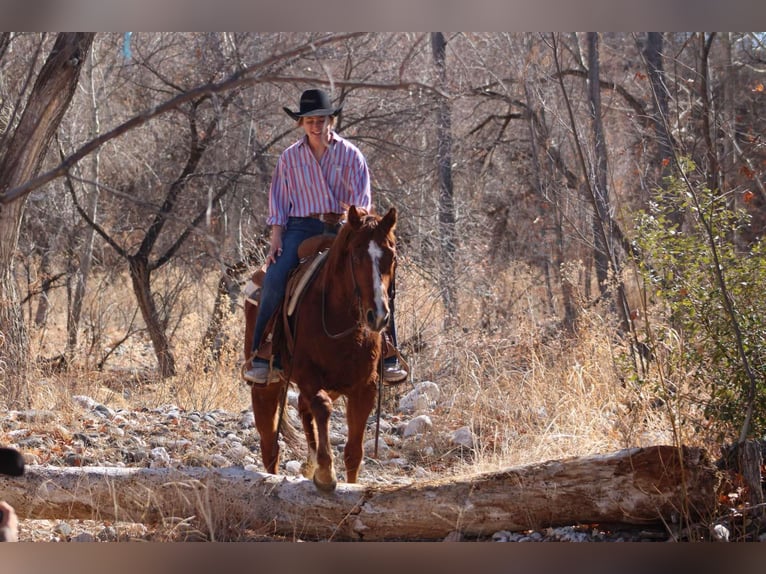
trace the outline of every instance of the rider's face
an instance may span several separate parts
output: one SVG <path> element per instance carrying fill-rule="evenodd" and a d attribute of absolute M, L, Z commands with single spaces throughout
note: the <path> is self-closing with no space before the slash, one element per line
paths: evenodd
<path fill-rule="evenodd" d="M 331 123 L 328 116 L 311 116 L 302 118 L 301 123 L 302 126 L 309 139 L 315 142 L 325 142 L 329 140 L 329 134 L 331 126 Z"/>

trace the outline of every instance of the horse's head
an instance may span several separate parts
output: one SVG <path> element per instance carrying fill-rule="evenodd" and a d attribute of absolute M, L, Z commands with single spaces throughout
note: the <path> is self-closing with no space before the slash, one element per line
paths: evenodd
<path fill-rule="evenodd" d="M 394 277 L 396 260 L 395 233 L 397 211 L 393 207 L 383 216 L 371 214 L 362 209 L 351 206 L 348 211 L 348 248 L 352 271 L 360 306 L 360 318 L 372 331 L 381 331 L 387 326 L 390 316 L 390 309 L 388 291 Z"/>

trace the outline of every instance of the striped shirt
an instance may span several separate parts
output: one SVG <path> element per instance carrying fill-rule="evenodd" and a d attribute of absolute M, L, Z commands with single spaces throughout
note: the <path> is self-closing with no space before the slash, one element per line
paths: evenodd
<path fill-rule="evenodd" d="M 280 156 L 273 175 L 269 195 L 269 208 L 268 225 L 285 225 L 289 217 L 305 217 L 311 214 L 330 213 L 343 213 L 346 207 L 353 205 L 369 210 L 371 206 L 371 195 L 369 170 L 365 157 L 355 145 L 331 131 L 331 142 L 318 163 L 315 158 L 305 136 L 285 150 Z"/>

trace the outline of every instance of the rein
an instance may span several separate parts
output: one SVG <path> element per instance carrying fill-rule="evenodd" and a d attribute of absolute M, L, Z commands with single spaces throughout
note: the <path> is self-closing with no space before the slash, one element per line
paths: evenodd
<path fill-rule="evenodd" d="M 349 254 L 349 265 L 355 294 L 357 298 L 358 314 L 357 321 L 350 327 L 343 331 L 334 334 L 329 332 L 326 322 L 326 300 L 327 276 L 325 275 L 322 287 L 321 306 L 321 313 L 322 325 L 325 335 L 332 339 L 337 339 L 345 337 L 351 334 L 358 328 L 361 323 L 362 312 L 361 305 L 361 294 L 355 278 L 353 264 L 353 257 Z"/>

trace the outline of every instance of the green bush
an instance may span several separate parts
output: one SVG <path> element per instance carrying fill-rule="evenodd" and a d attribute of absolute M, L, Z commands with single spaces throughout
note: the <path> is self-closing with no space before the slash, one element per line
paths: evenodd
<path fill-rule="evenodd" d="M 704 185 L 689 185 L 682 177 L 671 176 L 648 209 L 637 216 L 637 245 L 643 255 L 639 265 L 653 301 L 662 303 L 663 320 L 680 332 L 683 343 L 681 356 L 673 359 L 683 367 L 683 373 L 708 391 L 709 400 L 704 409 L 708 422 L 721 438 L 739 434 L 745 423 L 748 408 L 752 402 L 752 419 L 745 430 L 748 436 L 762 437 L 766 429 L 766 318 L 764 314 L 763 291 L 766 284 L 766 248 L 761 240 L 744 246 L 741 239 L 751 220 L 746 212 L 732 207 L 731 197 L 714 194 Z M 673 214 L 682 214 L 682 224 L 673 224 Z M 692 173 L 694 166 L 688 161 L 683 164 L 686 172 Z"/>

